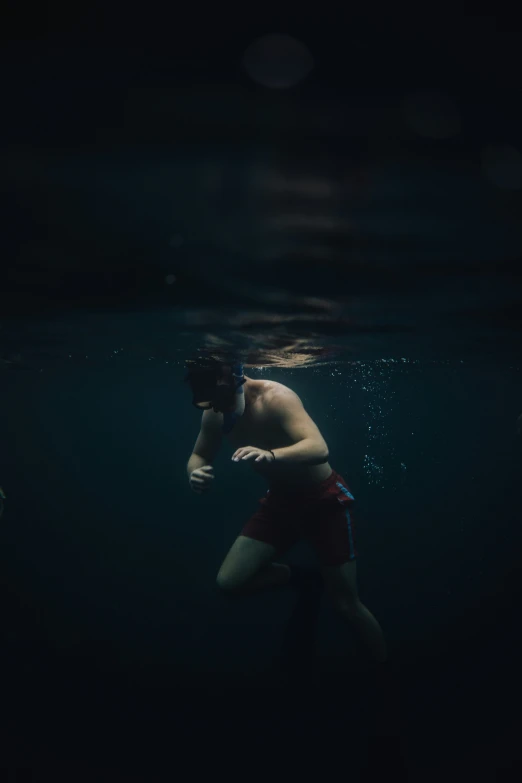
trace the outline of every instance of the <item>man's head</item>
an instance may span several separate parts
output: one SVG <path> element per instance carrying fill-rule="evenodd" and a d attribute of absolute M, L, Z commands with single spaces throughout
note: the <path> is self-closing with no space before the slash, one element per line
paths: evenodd
<path fill-rule="evenodd" d="M 187 372 L 184 378 L 191 388 L 193 396 L 193 404 L 203 410 L 212 408 L 217 412 L 226 412 L 233 409 L 236 403 L 236 386 L 237 382 L 232 373 L 233 363 L 219 361 L 212 358 L 199 359 L 187 362 Z"/>

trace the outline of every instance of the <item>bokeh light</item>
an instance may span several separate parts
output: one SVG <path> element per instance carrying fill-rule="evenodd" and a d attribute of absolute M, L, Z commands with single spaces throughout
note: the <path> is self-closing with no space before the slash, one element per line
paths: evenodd
<path fill-rule="evenodd" d="M 294 86 L 303 80 L 310 72 L 315 64 L 311 54 L 305 45 L 291 36 L 283 34 L 272 34 L 257 39 L 247 48 L 243 60 L 245 69 L 253 81 L 266 87 L 277 89 L 286 89 Z"/>
<path fill-rule="evenodd" d="M 182 247 L 184 243 L 184 239 L 182 235 L 180 234 L 175 234 L 170 237 L 169 244 L 170 248 L 178 248 Z"/>

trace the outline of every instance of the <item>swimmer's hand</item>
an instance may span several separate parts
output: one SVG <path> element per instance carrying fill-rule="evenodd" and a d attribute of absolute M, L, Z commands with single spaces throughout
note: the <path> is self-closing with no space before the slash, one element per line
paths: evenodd
<path fill-rule="evenodd" d="M 257 462 L 265 461 L 272 462 L 275 458 L 272 452 L 255 447 L 249 446 L 238 448 L 232 457 L 232 461 L 249 460 L 255 458 L 256 463 Z"/>
<path fill-rule="evenodd" d="M 195 470 L 190 474 L 189 483 L 191 489 L 198 494 L 202 494 L 209 489 L 214 478 L 213 467 L 210 465 L 205 465 Z"/>

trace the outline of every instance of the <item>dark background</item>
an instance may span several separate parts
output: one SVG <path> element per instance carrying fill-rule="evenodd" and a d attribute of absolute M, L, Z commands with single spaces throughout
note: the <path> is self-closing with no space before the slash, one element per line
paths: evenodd
<path fill-rule="evenodd" d="M 508 16 L 397 12 L 258 19 L 254 8 L 240 14 L 172 9 L 172 20 L 150 8 L 109 12 L 92 7 L 8 11 L 3 28 L 3 152 L 7 186 L 2 197 L 0 484 L 7 495 L 0 533 L 2 578 L 3 766 L 12 779 L 39 779 L 63 769 L 70 778 L 150 779 L 184 772 L 250 776 L 262 766 L 273 776 L 283 770 L 281 758 L 300 776 L 318 762 L 320 775 L 370 779 L 392 774 L 404 780 L 498 780 L 518 778 L 521 443 L 514 424 L 520 413 L 520 189 L 487 177 L 483 163 L 487 145 L 520 146 L 518 27 Z M 197 347 L 240 347 L 260 368 L 250 374 L 286 383 L 298 392 L 328 441 L 333 466 L 345 477 L 357 500 L 360 595 L 384 626 L 401 687 L 401 721 L 382 736 L 373 729 L 369 679 L 360 671 L 351 635 L 323 604 L 314 669 L 287 681 L 271 669 L 296 599 L 291 591 L 265 593 L 227 604 L 213 587 L 219 564 L 265 487 L 224 451 L 216 463 L 216 490 L 205 499 L 190 495 L 184 468 L 197 434 L 198 417 L 181 382 L 183 359 Z M 256 84 L 241 65 L 246 47 L 260 35 L 283 31 L 306 43 L 315 65 L 305 80 L 285 91 Z M 441 136 L 452 110 L 440 113 L 433 91 L 456 108 L 460 129 Z M 299 544 L 289 562 L 314 564 L 312 553 Z M 403 107 L 413 99 L 414 122 Z"/>

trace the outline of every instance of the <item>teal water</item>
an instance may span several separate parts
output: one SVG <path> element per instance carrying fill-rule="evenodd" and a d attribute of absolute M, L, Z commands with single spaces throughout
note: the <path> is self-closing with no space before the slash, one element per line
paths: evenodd
<path fill-rule="evenodd" d="M 276 674 L 274 666 L 297 598 L 293 590 L 266 591 L 228 603 L 214 587 L 220 563 L 265 490 L 262 479 L 245 466 L 230 463 L 232 448 L 225 444 L 215 463 L 216 480 L 211 493 L 202 497 L 190 493 L 185 469 L 200 423 L 184 384 L 181 352 L 168 358 L 113 348 L 92 328 L 90 354 L 44 355 L 5 368 L 2 376 L 1 473 L 6 502 L 0 529 L 4 598 L 3 652 L 13 726 L 25 727 L 21 746 L 32 736 L 28 752 L 43 753 L 50 740 L 46 705 L 51 701 L 70 750 L 80 741 L 66 715 L 81 723 L 89 714 L 103 737 L 115 722 L 114 747 L 131 735 L 159 745 L 169 726 L 188 739 L 203 731 L 213 734 L 223 699 L 230 707 L 230 730 L 243 731 L 247 748 L 262 727 L 276 741 L 287 730 L 281 706 L 289 698 L 298 740 L 320 719 L 325 734 L 343 726 L 351 732 L 355 765 L 365 758 L 369 729 L 367 684 L 355 651 L 353 635 L 323 599 L 316 629 L 317 649 L 312 668 L 291 676 Z M 436 752 L 439 761 L 503 731 L 509 722 L 504 698 L 516 666 L 514 613 L 520 543 L 522 445 L 516 431 L 522 388 L 521 364 L 516 361 L 410 359 L 406 356 L 359 360 L 340 355 L 303 366 L 269 366 L 247 369 L 252 378 L 269 378 L 295 389 L 328 442 L 332 466 L 346 478 L 356 499 L 359 594 L 383 626 L 401 686 L 401 740 L 413 762 Z M 315 554 L 300 542 L 284 560 L 315 567 Z"/>

